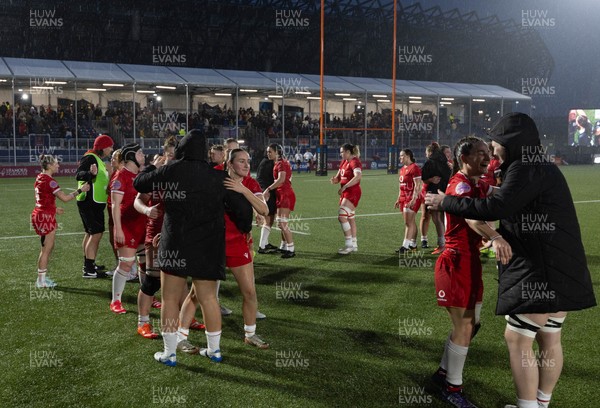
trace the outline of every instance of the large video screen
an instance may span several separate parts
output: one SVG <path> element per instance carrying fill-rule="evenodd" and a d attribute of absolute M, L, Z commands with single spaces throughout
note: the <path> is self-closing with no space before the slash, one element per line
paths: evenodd
<path fill-rule="evenodd" d="M 600 146 L 600 109 L 573 109 L 569 111 L 568 122 L 568 144 L 571 146 L 580 146 L 584 147 L 595 146 Z"/>

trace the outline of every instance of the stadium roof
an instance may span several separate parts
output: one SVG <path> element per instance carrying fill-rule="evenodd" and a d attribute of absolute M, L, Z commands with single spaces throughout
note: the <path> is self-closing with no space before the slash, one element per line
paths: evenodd
<path fill-rule="evenodd" d="M 39 77 L 66 80 L 77 82 L 95 82 L 118 81 L 128 83 L 161 85 L 166 84 L 189 85 L 199 88 L 253 88 L 266 91 L 271 91 L 287 87 L 307 89 L 311 91 L 318 91 L 320 79 L 318 75 L 291 73 L 282 73 L 181 67 L 170 67 L 158 65 L 142 65 L 16 58 L 0 58 L 0 79 L 13 78 L 17 79 Z M 396 80 L 396 94 L 429 97 L 445 96 L 450 97 L 531 100 L 529 97 L 496 85 L 489 85 L 458 83 Z M 375 93 L 391 93 L 392 79 L 353 77 L 343 77 L 326 75 L 324 79 L 325 92 L 348 92 L 356 94 Z"/>

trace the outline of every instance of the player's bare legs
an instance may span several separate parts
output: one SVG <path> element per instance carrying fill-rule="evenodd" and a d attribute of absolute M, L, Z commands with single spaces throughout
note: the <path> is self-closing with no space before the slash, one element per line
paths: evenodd
<path fill-rule="evenodd" d="M 55 243 L 56 230 L 54 230 L 45 235 L 44 239 L 44 243 L 40 250 L 40 253 L 38 257 L 38 270 L 46 270 L 48 266 L 50 256 L 53 250 Z"/>
<path fill-rule="evenodd" d="M 236 267 L 232 267 L 231 271 L 237 282 L 243 297 L 242 310 L 244 324 L 245 338 L 245 342 L 265 350 L 270 346 L 256 335 L 256 317 L 258 306 L 257 296 L 255 286 L 255 281 L 253 263 L 251 262 L 248 264 Z"/>
<path fill-rule="evenodd" d="M 353 203 L 346 198 L 342 198 L 338 212 L 338 220 L 342 228 L 345 240 L 345 247 L 339 250 L 338 253 L 343 254 L 347 254 L 357 249 L 357 231 L 355 219 L 355 207 Z"/>
<path fill-rule="evenodd" d="M 111 311 L 118 314 L 123 314 L 125 311 L 121 304 L 121 298 L 130 272 L 136 259 L 136 255 L 137 249 L 125 247 L 118 248 L 119 258 L 119 263 L 113 275 L 112 286 L 112 300 L 110 306 Z"/>
<path fill-rule="evenodd" d="M 222 358 L 220 351 L 221 323 L 221 314 L 219 304 L 216 297 L 216 293 L 217 281 L 201 280 L 193 279 L 194 290 L 202 311 L 204 323 L 206 327 L 207 348 L 200 350 L 200 354 L 209 358 L 215 362 L 220 362 Z"/>
<path fill-rule="evenodd" d="M 445 234 L 444 216 L 443 212 L 439 211 L 431 211 L 431 218 L 436 228 L 437 236 L 438 236 L 437 241 L 437 247 L 439 248 L 439 252 L 435 252 L 437 253 L 441 252 L 441 250 L 445 245 L 444 233 Z"/>
<path fill-rule="evenodd" d="M 165 273 L 161 270 L 161 298 L 162 302 L 161 313 L 161 328 L 164 345 L 164 351 L 155 353 L 154 358 L 158 361 L 168 365 L 174 366 L 176 363 L 177 337 L 177 328 L 181 295 L 183 288 L 187 288 L 186 283 L 186 278 Z"/>
<path fill-rule="evenodd" d="M 419 226 L 421 233 L 421 238 L 422 248 L 428 248 L 428 240 L 427 235 L 431 218 L 431 213 L 423 203 L 421 206 L 421 216 Z"/>
<path fill-rule="evenodd" d="M 39 289 L 39 287 L 54 287 L 55 283 L 51 279 L 47 278 L 47 270 L 50 256 L 53 250 L 55 242 L 56 229 L 47 234 L 41 238 L 43 243 L 42 244 L 38 258 L 37 267 L 37 278 L 36 285 Z"/>
<path fill-rule="evenodd" d="M 567 313 L 562 312 L 554 314 L 525 314 L 516 316 L 523 324 L 517 324 L 511 314 L 505 333 L 505 337 L 509 351 L 511 369 L 517 392 L 518 406 L 525 406 L 539 403 L 543 406 L 547 406 L 553 389 L 557 382 L 562 370 L 563 362 L 560 328 Z M 539 355 L 535 354 L 532 346 L 535 339 L 539 344 Z M 548 320 L 552 316 L 552 321 Z"/>
<path fill-rule="evenodd" d="M 293 257 L 295 255 L 295 251 L 292 233 L 289 228 L 288 221 L 289 216 L 291 212 L 289 208 L 277 208 L 277 219 L 278 225 L 281 231 L 282 241 L 284 244 L 283 253 L 282 257 L 285 258 Z"/>

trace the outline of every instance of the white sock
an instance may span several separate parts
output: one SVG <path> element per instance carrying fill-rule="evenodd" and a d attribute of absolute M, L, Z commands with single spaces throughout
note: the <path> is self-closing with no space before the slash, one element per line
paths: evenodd
<path fill-rule="evenodd" d="M 356 248 L 357 248 L 357 237 L 352 237 L 352 246 Z"/>
<path fill-rule="evenodd" d="M 295 250 L 293 241 L 291 244 L 287 244 L 286 247 L 287 251 L 294 252 Z"/>
<path fill-rule="evenodd" d="M 352 237 L 345 237 L 345 246 L 348 247 L 352 247 L 353 245 L 352 241 Z"/>
<path fill-rule="evenodd" d="M 546 394 L 540 390 L 538 388 L 537 393 L 537 399 L 539 406 L 544 408 L 548 408 L 551 398 L 552 394 Z"/>
<path fill-rule="evenodd" d="M 221 331 L 215 332 L 211 332 L 205 331 L 206 336 L 207 340 L 207 346 L 209 354 L 211 354 L 218 350 L 220 350 L 220 345 Z"/>
<path fill-rule="evenodd" d="M 182 341 L 187 339 L 189 335 L 189 329 L 186 329 L 182 327 L 178 327 L 177 336 L 177 341 L 178 343 Z"/>
<path fill-rule="evenodd" d="M 267 226 L 262 226 L 260 236 L 259 248 L 263 248 L 263 250 L 268 243 L 268 241 L 269 235 L 271 231 L 271 228 Z"/>
<path fill-rule="evenodd" d="M 140 327 L 144 325 L 145 323 L 149 323 L 150 322 L 149 315 L 138 315 L 138 327 Z"/>
<path fill-rule="evenodd" d="M 539 408 L 539 406 L 537 400 L 526 400 L 518 399 L 517 402 L 517 407 L 520 408 Z"/>
<path fill-rule="evenodd" d="M 451 333 L 450 333 L 447 338 L 446 342 L 445 342 L 443 354 L 440 363 L 440 368 L 447 371 L 448 363 L 448 352 L 447 352 L 449 344 L 451 337 Z"/>
<path fill-rule="evenodd" d="M 423 236 L 422 234 L 421 239 L 423 241 L 427 241 L 428 240 L 427 236 Z"/>
<path fill-rule="evenodd" d="M 164 345 L 164 357 L 167 357 L 173 354 L 176 354 L 177 346 L 177 333 L 167 332 L 162 332 L 163 339 Z"/>
<path fill-rule="evenodd" d="M 410 247 L 415 247 L 416 245 L 416 241 L 414 240 L 409 240 L 409 243 Z"/>
<path fill-rule="evenodd" d="M 37 272 L 38 272 L 38 276 L 37 280 L 40 284 L 41 283 L 45 282 L 46 272 L 47 274 L 47 269 L 38 269 Z"/>
<path fill-rule="evenodd" d="M 285 241 L 281 241 L 279 249 L 282 250 L 286 250 L 286 243 Z"/>
<path fill-rule="evenodd" d="M 462 385 L 462 375 L 468 351 L 468 347 L 465 347 L 454 344 L 451 340 L 448 340 L 447 355 L 448 363 L 446 380 L 452 385 L 457 386 Z"/>
<path fill-rule="evenodd" d="M 408 249 L 410 244 L 410 241 L 406 239 L 404 239 L 403 242 L 402 247 L 403 245 L 403 247 Z"/>
<path fill-rule="evenodd" d="M 112 302 L 121 301 L 121 297 L 124 289 L 126 285 L 128 273 L 117 268 L 113 273 L 112 288 Z"/>
<path fill-rule="evenodd" d="M 244 325 L 245 337 L 248 338 L 254 336 L 256 331 L 256 324 L 252 325 Z"/>

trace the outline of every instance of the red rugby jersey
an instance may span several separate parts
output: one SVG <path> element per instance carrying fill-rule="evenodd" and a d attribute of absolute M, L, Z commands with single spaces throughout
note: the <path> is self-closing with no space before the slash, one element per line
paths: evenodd
<path fill-rule="evenodd" d="M 44 173 L 40 173 L 36 178 L 34 185 L 35 197 L 36 201 L 35 208 L 38 210 L 54 214 L 56 211 L 55 194 L 60 191 L 60 187 L 54 178 Z"/>
<path fill-rule="evenodd" d="M 478 253 L 481 243 L 482 238 L 478 233 L 471 229 L 463 217 L 447 213 L 445 213 L 446 232 L 445 233 L 445 247 L 456 250 L 460 253 Z M 484 198 L 491 193 L 492 187 L 484 181 L 480 179 L 476 184 L 462 173 L 458 171 L 449 181 L 445 194 L 455 196 L 477 198 Z"/>

